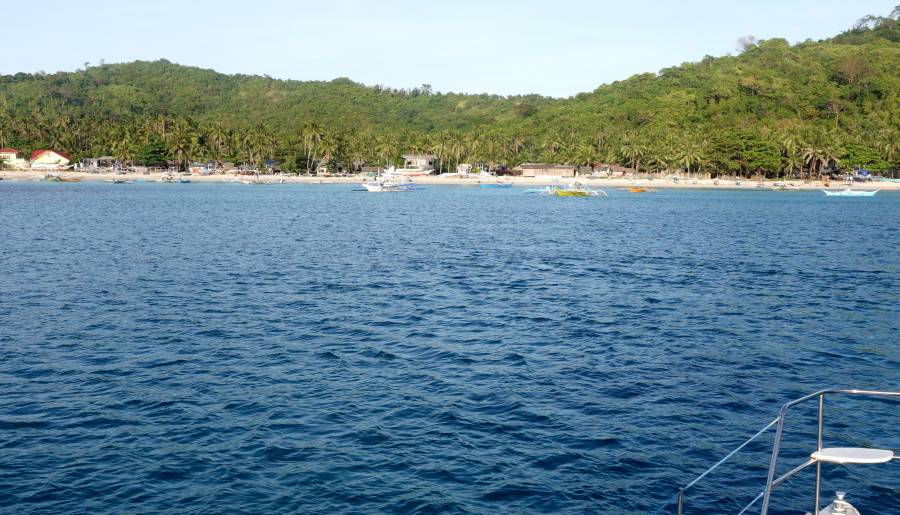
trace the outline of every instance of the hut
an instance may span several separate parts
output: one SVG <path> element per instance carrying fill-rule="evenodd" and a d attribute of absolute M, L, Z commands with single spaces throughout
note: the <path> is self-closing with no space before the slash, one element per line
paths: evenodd
<path fill-rule="evenodd" d="M 78 165 L 82 170 L 92 172 L 107 168 L 118 168 L 120 165 L 119 161 L 114 157 L 110 156 L 100 156 L 102 157 L 86 158 L 82 159 L 79 165 Z"/>
<path fill-rule="evenodd" d="M 521 172 L 521 176 L 526 177 L 550 176 L 555 177 L 574 177 L 576 169 L 575 165 L 541 163 L 523 163 L 513 169 Z"/>

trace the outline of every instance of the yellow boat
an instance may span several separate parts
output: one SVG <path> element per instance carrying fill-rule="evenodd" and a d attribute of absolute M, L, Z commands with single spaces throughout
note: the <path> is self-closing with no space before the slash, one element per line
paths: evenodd
<path fill-rule="evenodd" d="M 633 193 L 642 193 L 647 192 L 647 189 L 643 187 L 631 187 L 630 186 L 629 191 Z"/>
<path fill-rule="evenodd" d="M 576 183 L 549 186 L 539 192 L 542 194 L 546 195 L 566 197 L 607 196 L 603 190 L 593 190 L 582 184 L 577 182 Z"/>
<path fill-rule="evenodd" d="M 559 189 L 554 193 L 558 196 L 587 196 L 591 195 L 588 192 L 579 190 L 571 190 Z"/>

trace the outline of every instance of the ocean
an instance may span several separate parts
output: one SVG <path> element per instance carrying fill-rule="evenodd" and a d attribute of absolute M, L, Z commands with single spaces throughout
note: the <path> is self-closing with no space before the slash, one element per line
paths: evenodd
<path fill-rule="evenodd" d="M 0 511 L 7 513 L 114 512 L 224 513 L 457 512 L 673 513 L 676 491 L 774 418 L 782 403 L 825 387 L 900 389 L 900 194 L 882 192 L 872 198 L 827 198 L 820 192 L 662 190 L 644 195 L 610 189 L 608 198 L 557 198 L 523 194 L 523 190 L 440 186 L 399 194 L 368 194 L 351 185 L 306 185 L 44 183 L 0 182 Z M 735 513 L 764 487 L 772 432 L 688 492 L 685 513 Z M 827 403 L 825 444 L 900 449 L 900 403 L 837 397 Z M 900 511 L 900 471 L 894 462 L 882 466 L 824 466 L 823 502 L 839 489 L 865 514 Z M 815 445 L 815 402 L 790 416 L 780 472 L 802 462 Z M 772 514 L 811 511 L 814 473 L 810 468 L 774 492 Z"/>

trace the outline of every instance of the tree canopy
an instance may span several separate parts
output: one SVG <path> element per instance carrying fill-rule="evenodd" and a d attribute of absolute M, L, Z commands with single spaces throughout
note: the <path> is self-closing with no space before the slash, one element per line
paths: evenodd
<path fill-rule="evenodd" d="M 615 163 L 647 171 L 675 170 L 795 176 L 819 174 L 829 165 L 887 170 L 898 169 L 898 133 L 900 126 L 900 27 L 897 9 L 888 17 L 868 16 L 835 38 L 792 45 L 782 39 L 742 38 L 740 55 L 704 59 L 629 78 L 562 100 L 535 95 L 505 96 L 434 92 L 428 83 L 413 89 L 367 86 L 342 78 L 326 82 L 277 80 L 265 76 L 227 75 L 163 61 L 88 66 L 73 73 L 0 75 L 0 146 L 13 146 L 25 152 L 39 148 L 56 148 L 80 157 L 108 155 L 143 164 L 175 159 L 185 164 L 195 160 L 238 161 L 260 166 L 265 159 L 280 158 L 288 169 L 307 170 L 321 163 L 350 162 L 391 163 L 406 151 L 435 153 L 443 170 L 465 161 L 512 166 L 529 160 L 579 164 Z"/>

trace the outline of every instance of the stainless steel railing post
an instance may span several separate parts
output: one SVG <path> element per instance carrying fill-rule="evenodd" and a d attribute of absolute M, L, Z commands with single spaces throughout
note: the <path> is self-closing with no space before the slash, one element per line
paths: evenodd
<path fill-rule="evenodd" d="M 775 475 L 777 462 L 784 425 L 784 418 L 787 405 L 785 405 L 779 413 L 778 422 L 774 439 L 772 452 L 763 502 L 761 510 L 761 515 L 767 515 L 769 503 Z"/>
<path fill-rule="evenodd" d="M 816 459 L 811 458 L 802 464 L 776 479 L 775 475 L 784 431 L 786 412 L 794 406 L 817 397 L 819 405 L 818 421 L 817 450 L 821 451 L 823 447 L 824 419 L 824 398 L 826 394 L 840 394 L 900 398 L 900 391 L 887 391 L 828 388 L 809 394 L 784 404 L 776 418 L 756 434 L 732 451 L 718 462 L 685 486 L 680 489 L 677 499 L 677 514 L 682 515 L 684 496 L 685 492 L 770 428 L 777 424 L 766 485 L 765 489 L 747 505 L 742 509 L 739 515 L 748 511 L 759 499 L 763 499 L 760 515 L 767 515 L 772 492 L 774 488 L 803 469 L 814 463 L 817 465 L 816 480 L 816 492 L 815 496 L 816 508 L 813 513 L 819 515 L 821 476 L 821 464 Z"/>
<path fill-rule="evenodd" d="M 824 410 L 824 402 L 825 394 L 821 392 L 818 397 L 818 417 L 817 440 L 817 451 L 821 451 L 823 447 L 823 432 Z M 821 462 L 817 460 L 816 463 L 816 473 L 815 490 L 813 515 L 819 515 L 821 476 Z"/>

